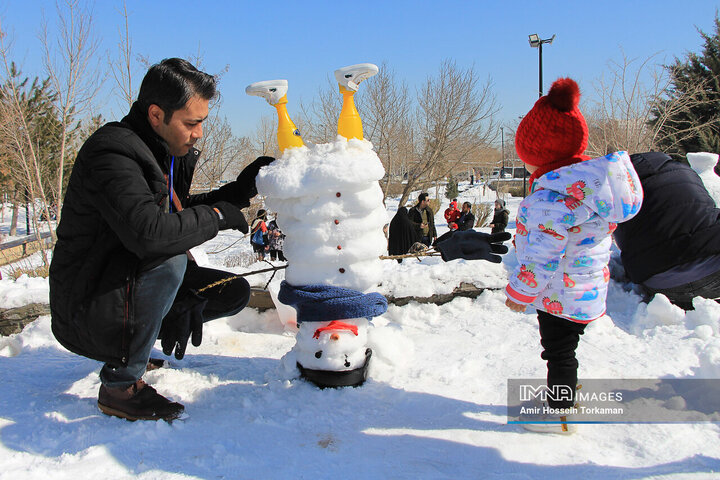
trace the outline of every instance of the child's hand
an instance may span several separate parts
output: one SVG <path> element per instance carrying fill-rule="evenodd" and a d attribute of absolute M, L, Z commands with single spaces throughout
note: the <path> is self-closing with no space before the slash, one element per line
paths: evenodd
<path fill-rule="evenodd" d="M 512 301 L 508 298 L 509 299 L 506 299 L 505 305 L 513 311 L 516 312 L 524 312 L 526 309 L 526 305 L 522 304 L 518 304 Z"/>

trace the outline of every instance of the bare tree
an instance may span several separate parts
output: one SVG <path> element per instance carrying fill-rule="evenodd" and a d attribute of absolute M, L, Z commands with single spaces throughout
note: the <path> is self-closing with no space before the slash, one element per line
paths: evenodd
<path fill-rule="evenodd" d="M 257 156 L 266 155 L 276 157 L 280 156 L 277 140 L 277 119 L 268 115 L 263 115 L 250 141 L 250 147 L 252 152 Z"/>
<path fill-rule="evenodd" d="M 313 143 L 325 143 L 335 141 L 337 136 L 338 120 L 340 114 L 342 103 L 342 97 L 339 92 L 337 83 L 328 77 L 326 83 L 318 89 L 317 95 L 309 105 L 300 104 L 300 111 L 295 122 L 302 126 L 301 132 L 305 141 Z M 355 95 L 355 100 L 356 104 L 362 101 L 362 90 Z"/>
<path fill-rule="evenodd" d="M 56 106 L 62 127 L 59 158 L 57 187 L 53 196 L 58 209 L 58 221 L 63 195 L 64 173 L 68 159 L 68 138 L 75 125 L 75 120 L 86 112 L 102 83 L 104 77 L 100 76 L 98 51 L 99 39 L 93 34 L 93 19 L 91 11 L 80 4 L 80 0 L 64 0 L 62 6 L 59 1 L 56 5 L 59 24 L 59 35 L 54 43 L 49 37 L 47 23 L 44 19 L 40 37 L 44 52 L 43 63 L 56 95 Z"/>
<path fill-rule="evenodd" d="M 400 204 L 404 203 L 413 189 L 419 181 L 431 182 L 444 176 L 474 149 L 479 145 L 491 143 L 498 133 L 493 118 L 497 110 L 490 80 L 480 86 L 473 67 L 466 70 L 458 69 L 454 62 L 447 60 L 442 63 L 437 77 L 427 79 L 426 83 L 418 95 L 419 111 L 416 120 L 416 139 L 421 142 L 417 161 L 410 168 L 409 176 L 400 200 Z"/>
<path fill-rule="evenodd" d="M 196 167 L 193 179 L 193 191 L 210 190 L 217 187 L 219 183 L 237 170 L 239 165 L 247 163 L 248 159 L 252 157 L 252 149 L 249 141 L 246 137 L 239 138 L 234 136 L 230 125 L 226 118 L 212 115 L 202 124 L 205 134 L 198 143 L 198 149 L 204 152 Z"/>
<path fill-rule="evenodd" d="M 37 198 L 46 216 L 50 218 L 47 199 L 43 183 L 44 174 L 43 166 L 48 164 L 42 161 L 39 154 L 40 147 L 31 121 L 33 104 L 38 105 L 27 94 L 27 79 L 23 80 L 15 65 L 9 60 L 10 45 L 0 22 L 0 58 L 3 81 L 0 96 L 0 117 L 3 121 L 0 125 L 0 135 L 3 139 L 2 156 L 10 163 L 9 167 L 15 186 L 15 210 L 20 200 L 27 202 Z M 39 227 L 36 215 L 32 215 L 34 230 L 39 236 Z M 45 251 L 41 251 L 44 265 L 49 265 Z M 30 90 L 38 92 L 37 83 L 34 83 Z M 17 218 L 16 209 L 13 217 Z M 41 90 L 45 90 L 45 84 Z"/>
<path fill-rule="evenodd" d="M 630 59 L 623 53 L 621 61 L 611 61 L 607 70 L 595 84 L 596 98 L 585 114 L 590 132 L 588 154 L 592 156 L 605 155 L 608 151 L 624 150 L 632 153 L 651 150 L 655 147 L 653 130 L 649 124 L 654 103 L 659 94 L 667 88 L 669 79 L 660 66 L 652 63 L 657 54 L 641 59 Z M 649 76 L 649 82 L 642 81 Z"/>
<path fill-rule="evenodd" d="M 412 115 L 411 104 L 407 87 L 404 83 L 400 84 L 396 81 L 394 72 L 383 62 L 377 75 L 368 80 L 362 97 L 358 104 L 362 113 L 364 137 L 373 143 L 376 152 L 382 161 L 386 171 L 386 178 L 383 193 L 387 196 L 390 184 L 398 169 L 397 164 L 402 163 L 405 158 L 412 155 L 412 145 L 407 142 L 406 134 L 410 128 L 409 123 Z"/>
<path fill-rule="evenodd" d="M 132 81 L 132 42 L 129 33 L 129 14 L 127 8 L 127 2 L 123 0 L 122 11 L 120 12 L 124 20 L 124 27 L 119 29 L 120 39 L 118 43 L 118 59 L 109 59 L 110 71 L 115 82 L 115 87 L 123 101 L 128 106 L 128 110 L 131 108 L 135 97 Z"/>

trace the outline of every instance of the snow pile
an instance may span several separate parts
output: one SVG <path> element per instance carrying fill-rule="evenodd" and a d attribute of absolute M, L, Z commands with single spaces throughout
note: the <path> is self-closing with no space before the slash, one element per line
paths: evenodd
<path fill-rule="evenodd" d="M 258 191 L 267 197 L 266 204 L 269 209 L 278 212 L 278 223 L 285 234 L 284 254 L 290 260 L 285 276 L 286 280 L 293 285 L 328 284 L 366 291 L 375 287 L 382 278 L 382 267 L 378 257 L 387 250 L 386 240 L 381 230 L 388 217 L 382 202 L 383 196 L 378 180 L 385 174 L 381 163 L 368 141 L 339 138 L 333 143 L 287 149 L 282 157 L 261 170 L 257 178 Z"/>
<path fill-rule="evenodd" d="M 8 279 L 0 280 L 0 305 L 3 308 L 12 308 L 22 306 L 31 303 L 49 303 L 49 282 L 47 278 L 37 277 L 30 277 L 24 274 L 15 281 Z"/>
<path fill-rule="evenodd" d="M 191 347 L 183 361 L 163 356 L 158 344 L 152 355 L 168 359 L 170 366 L 148 373 L 144 378 L 161 393 L 183 403 L 190 418 L 183 422 L 129 422 L 101 414 L 96 406 L 100 363 L 72 354 L 58 345 L 51 334 L 49 317 L 41 317 L 16 335 L 0 338 L 0 437 L 1 479 L 74 479 L 79 478 L 165 480 L 221 478 L 416 479 L 483 478 L 625 479 L 658 478 L 674 480 L 716 478 L 720 467 L 720 426 L 711 423 L 677 424 L 582 425 L 572 437 L 535 434 L 506 423 L 507 379 L 546 377 L 534 310 L 518 314 L 504 307 L 505 294 L 489 289 L 475 299 L 457 298 L 444 305 L 410 303 L 402 307 L 394 305 L 368 329 L 368 343 L 374 351 L 368 381 L 360 388 L 321 390 L 285 371 L 281 359 L 295 342 L 294 335 L 285 332 L 275 310 L 246 309 L 235 316 L 206 323 L 201 347 Z M 720 378 L 720 306 L 710 300 L 695 299 L 695 312 L 680 313 L 660 296 L 646 306 L 627 284 L 610 281 L 607 315 L 589 324 L 577 350 L 580 378 Z M 466 280 L 479 287 L 502 288 L 507 277 L 503 267 L 480 262 L 424 260 L 383 261 L 383 289 L 421 297 L 448 290 Z M 228 231 L 202 246 L 211 264 L 223 269 L 224 259 L 251 248 L 236 231 Z M 17 305 L 47 298 L 47 283 L 0 280 L 0 297 Z M 503 258 L 505 269 L 515 261 L 512 251 Z M 513 213 L 520 200 L 512 198 L 508 206 Z M 442 207 L 437 217 L 438 228 L 443 229 Z M 473 190 L 460 194 L 472 202 Z"/>
<path fill-rule="evenodd" d="M 715 200 L 716 206 L 720 206 L 720 177 L 713 171 L 718 162 L 718 154 L 703 152 L 698 153 L 687 153 L 687 159 L 691 167 L 701 178 L 708 192 Z"/>

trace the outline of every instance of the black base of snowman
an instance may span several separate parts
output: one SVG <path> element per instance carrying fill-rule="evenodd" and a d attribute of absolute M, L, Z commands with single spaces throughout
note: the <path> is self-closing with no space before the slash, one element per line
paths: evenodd
<path fill-rule="evenodd" d="M 283 304 L 292 306 L 297 312 L 298 331 L 296 335 L 296 344 L 289 353 L 303 378 L 321 388 L 354 387 L 362 385 L 367 378 L 372 352 L 368 345 L 368 330 L 369 322 L 373 317 L 383 314 L 387 309 L 387 301 L 384 296 L 375 292 L 366 294 L 352 289 L 322 284 L 294 286 L 283 280 L 278 297 Z"/>
<path fill-rule="evenodd" d="M 366 381 L 372 352 L 371 348 L 367 348 L 365 352 L 365 362 L 363 366 L 355 369 L 344 371 L 336 371 L 320 370 L 305 368 L 298 362 L 296 364 L 301 373 L 301 377 L 321 388 L 355 387 L 360 386 Z"/>

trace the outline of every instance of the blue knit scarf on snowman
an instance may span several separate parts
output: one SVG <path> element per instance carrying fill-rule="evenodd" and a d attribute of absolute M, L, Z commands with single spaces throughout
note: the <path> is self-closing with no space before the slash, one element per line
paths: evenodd
<path fill-rule="evenodd" d="M 366 294 L 356 290 L 328 285 L 318 284 L 295 286 L 283 281 L 277 298 L 283 303 L 294 307 L 297 312 L 297 323 L 317 321 L 329 321 L 342 319 L 363 318 L 370 318 L 384 313 L 387 309 L 387 300 L 383 295 L 374 292 Z"/>

